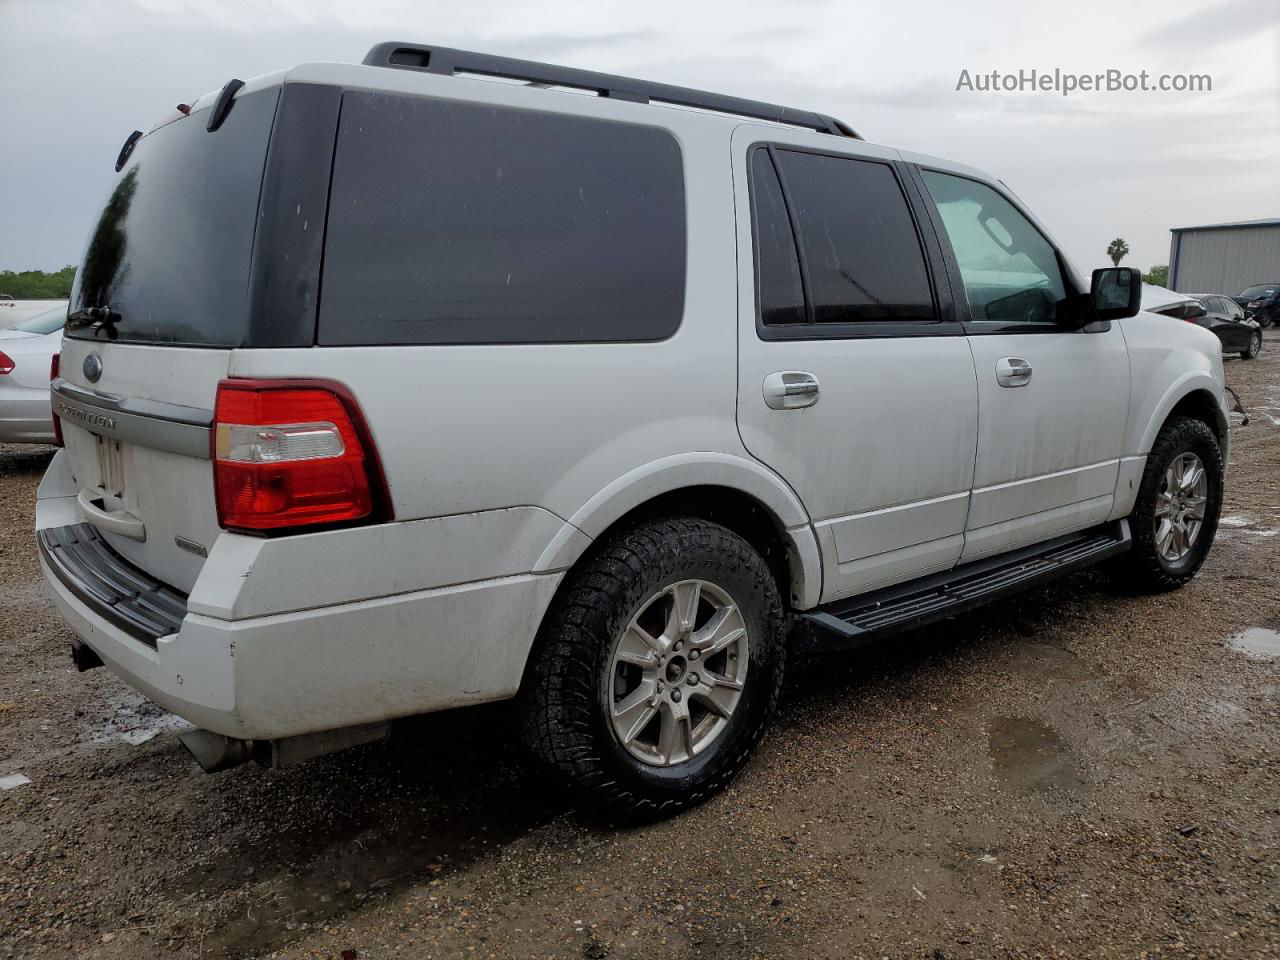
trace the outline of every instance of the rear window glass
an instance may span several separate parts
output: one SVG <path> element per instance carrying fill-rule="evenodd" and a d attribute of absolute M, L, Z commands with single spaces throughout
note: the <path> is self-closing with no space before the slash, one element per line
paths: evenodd
<path fill-rule="evenodd" d="M 262 177 L 279 87 L 240 95 L 220 128 L 208 133 L 205 111 L 169 123 L 142 138 L 116 181 L 92 230 L 71 294 L 71 313 L 90 307 L 109 307 L 113 323 L 95 328 L 84 326 L 68 328 L 68 336 L 104 339 L 114 333 L 120 341 L 223 346 L 242 345 L 248 332 L 247 289 Z"/>
<path fill-rule="evenodd" d="M 683 173 L 679 145 L 669 133 L 653 127 L 514 109 L 372 93 L 347 93 L 343 102 L 326 234 L 318 338 L 322 344 L 656 341 L 672 334 L 680 322 L 684 299 L 686 247 Z"/>
<path fill-rule="evenodd" d="M 66 320 L 67 314 L 66 304 L 56 307 L 38 314 L 12 326 L 13 330 L 35 334 L 46 335 L 62 328 Z"/>

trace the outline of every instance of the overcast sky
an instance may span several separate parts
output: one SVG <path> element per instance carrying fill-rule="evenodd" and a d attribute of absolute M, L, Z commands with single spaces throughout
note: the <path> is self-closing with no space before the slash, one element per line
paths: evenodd
<path fill-rule="evenodd" d="M 1179 0 L 1094 0 L 1038 5 L 987 0 L 876 3 L 827 0 L 611 3 L 606 0 L 467 0 L 319 0 L 0 0 L 0 269 L 55 269 L 78 260 L 91 220 L 111 181 L 113 160 L 126 134 L 225 82 L 312 60 L 359 61 L 374 41 L 411 40 L 539 59 L 815 109 L 837 115 L 870 140 L 967 162 L 999 176 L 1040 216 L 1081 269 L 1104 264 L 1107 242 L 1122 235 L 1133 250 L 1125 264 L 1145 268 L 1168 261 L 1169 227 L 1280 215 L 1280 4 L 1273 0 L 1190 3 Z M 980 93 L 955 90 L 960 74 L 1029 69 L 1089 72 L 1209 73 L 1210 93 Z"/>

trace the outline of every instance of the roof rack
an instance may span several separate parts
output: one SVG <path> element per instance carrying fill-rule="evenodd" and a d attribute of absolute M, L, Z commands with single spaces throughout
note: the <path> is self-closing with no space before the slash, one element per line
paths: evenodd
<path fill-rule="evenodd" d="M 520 80 L 532 83 L 594 91 L 598 96 L 641 103 L 655 102 L 713 111 L 802 127 L 834 135 L 862 139 L 854 130 L 841 121 L 823 114 L 681 87 L 525 60 L 412 43 L 384 42 L 374 46 L 363 60 L 363 64 L 451 75 L 461 73 Z"/>

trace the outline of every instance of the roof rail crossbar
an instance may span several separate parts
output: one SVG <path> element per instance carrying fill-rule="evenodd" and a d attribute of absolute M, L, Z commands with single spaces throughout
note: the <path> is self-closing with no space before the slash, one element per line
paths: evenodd
<path fill-rule="evenodd" d="M 642 103 L 656 102 L 735 115 L 807 128 L 834 135 L 863 139 L 844 122 L 824 114 L 671 85 L 526 60 L 413 43 L 385 42 L 374 46 L 363 60 L 363 64 L 451 75 L 461 73 L 525 81 L 531 83 L 593 91 L 599 96 Z"/>

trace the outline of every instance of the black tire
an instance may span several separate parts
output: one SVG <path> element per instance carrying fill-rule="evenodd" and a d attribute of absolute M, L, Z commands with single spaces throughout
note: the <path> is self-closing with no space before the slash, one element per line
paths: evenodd
<path fill-rule="evenodd" d="M 1257 357 L 1261 349 L 1262 339 L 1262 335 L 1260 331 L 1255 331 L 1252 335 L 1248 346 L 1240 355 L 1242 359 L 1249 360 Z"/>
<path fill-rule="evenodd" d="M 668 815 L 698 803 L 722 789 L 746 762 L 775 712 L 783 678 L 786 654 L 783 606 L 777 584 L 767 564 L 746 541 L 720 525 L 699 519 L 679 517 L 648 522 L 624 531 L 602 542 L 569 574 L 545 620 L 528 666 L 520 696 L 521 731 L 531 755 L 584 791 L 597 813 L 614 822 L 645 820 Z M 748 667 L 739 699 L 721 732 L 689 760 L 669 766 L 648 765 L 629 753 L 613 730 L 609 681 L 614 643 L 641 608 L 668 585 L 690 579 L 700 579 L 725 592 L 738 607 L 747 630 Z"/>
<path fill-rule="evenodd" d="M 1201 420 L 1174 415 L 1164 424 L 1148 457 L 1135 507 L 1129 519 L 1133 548 L 1113 561 L 1112 570 L 1127 587 L 1142 592 L 1162 592 L 1181 587 L 1198 572 L 1213 542 L 1221 510 L 1224 469 L 1221 449 L 1214 431 Z M 1155 512 L 1161 481 L 1175 458 L 1187 452 L 1197 455 L 1203 463 L 1208 484 L 1204 519 L 1198 535 L 1188 553 L 1176 562 L 1167 561 L 1156 547 Z"/>

